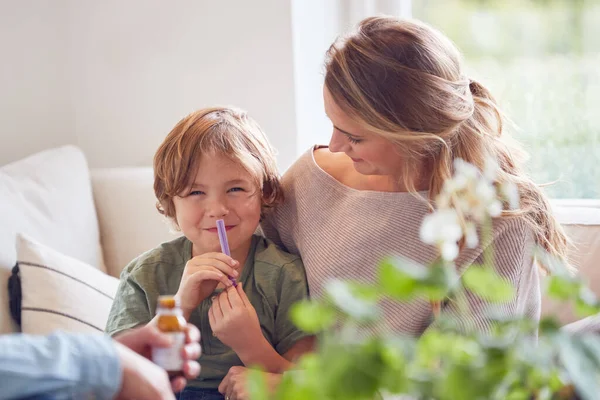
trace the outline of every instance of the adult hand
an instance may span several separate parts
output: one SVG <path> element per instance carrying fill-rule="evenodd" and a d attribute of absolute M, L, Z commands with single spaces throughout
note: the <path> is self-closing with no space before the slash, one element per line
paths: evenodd
<path fill-rule="evenodd" d="M 219 282 L 223 284 L 226 288 L 233 285 L 228 277 L 239 278 L 239 262 L 224 254 L 215 252 L 213 253 L 207 253 L 194 257 L 186 263 L 180 284 L 176 295 L 179 299 L 182 310 L 186 319 L 188 319 L 191 312 L 205 299 L 213 293 Z"/>
<path fill-rule="evenodd" d="M 154 324 L 150 323 L 143 327 L 134 329 L 117 336 L 114 340 L 125 346 L 144 357 L 151 360 L 151 351 L 152 347 L 167 347 L 172 344 L 170 338 L 159 330 Z M 200 338 L 200 333 L 197 327 L 191 324 L 187 324 L 185 330 L 186 336 L 185 345 L 182 351 L 182 356 L 185 361 L 183 368 L 184 377 L 178 377 L 172 380 L 171 384 L 173 392 L 180 392 L 185 386 L 188 379 L 193 379 L 199 375 L 200 371 L 200 366 L 197 360 L 201 354 L 201 350 L 199 342 Z"/>
<path fill-rule="evenodd" d="M 209 322 L 214 335 L 223 343 L 233 349 L 236 353 L 241 354 L 245 349 L 252 348 L 256 348 L 257 344 L 264 339 L 257 314 L 255 310 L 240 284 L 235 287 L 230 287 L 217 296 L 209 310 Z"/>
<path fill-rule="evenodd" d="M 116 398 L 118 400 L 175 400 L 170 381 L 166 371 L 151 362 L 123 345 L 119 343 L 115 343 L 116 348 L 122 369 L 122 383 Z"/>
<path fill-rule="evenodd" d="M 247 378 L 249 370 L 247 367 L 235 366 L 230 368 L 230 369 L 218 388 L 219 392 L 224 395 L 226 400 L 249 400 L 249 395 L 247 387 Z M 261 372 L 266 381 L 268 390 L 273 393 L 279 384 L 282 378 L 281 374 Z"/>

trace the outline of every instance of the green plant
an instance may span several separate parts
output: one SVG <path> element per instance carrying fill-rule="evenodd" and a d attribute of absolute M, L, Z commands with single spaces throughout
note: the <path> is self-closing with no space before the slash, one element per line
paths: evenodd
<path fill-rule="evenodd" d="M 438 209 L 423 221 L 421 239 L 438 247 L 441 255 L 432 265 L 422 266 L 400 258 L 389 258 L 380 263 L 377 283 L 371 285 L 354 282 L 332 281 L 327 284 L 327 297 L 322 301 L 304 301 L 294 306 L 290 315 L 299 327 L 320 337 L 317 352 L 302 357 L 296 370 L 285 374 L 275 394 L 269 394 L 260 374 L 255 374 L 250 378 L 252 398 L 258 400 L 273 398 L 290 400 L 311 399 L 352 400 L 381 398 L 387 395 L 406 395 L 413 399 L 508 399 L 512 400 L 576 398 L 595 399 L 600 391 L 600 339 L 593 335 L 578 335 L 563 331 L 553 319 L 543 319 L 539 322 L 517 317 L 512 318 L 500 317 L 490 308 L 488 315 L 494 326 L 491 332 L 482 333 L 469 327 L 458 326 L 453 319 L 442 312 L 421 337 L 372 335 L 361 335 L 361 329 L 379 322 L 378 300 L 389 298 L 404 301 L 421 296 L 434 303 L 444 299 L 458 302 L 461 307 L 468 308 L 463 296 L 466 290 L 499 305 L 513 296 L 513 287 L 495 273 L 492 254 L 484 254 L 484 265 L 473 265 L 459 277 L 454 263 L 461 240 L 468 246 L 476 246 L 480 236 L 491 235 L 491 218 L 500 214 L 502 207 L 515 206 L 515 188 L 508 186 L 500 187 L 494 183 L 496 165 L 490 164 L 482 174 L 472 166 L 459 160 L 455 165 L 456 176 L 448 181 L 436 202 Z M 585 315 L 599 313 L 600 306 L 594 295 L 558 261 L 540 250 L 536 259 L 551 271 L 546 281 L 548 293 L 561 300 L 574 301 L 579 311 Z"/>

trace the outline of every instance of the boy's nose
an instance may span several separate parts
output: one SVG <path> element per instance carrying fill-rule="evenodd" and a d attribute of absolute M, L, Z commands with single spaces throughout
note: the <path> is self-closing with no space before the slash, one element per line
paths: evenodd
<path fill-rule="evenodd" d="M 212 217 L 218 218 L 223 217 L 227 215 L 229 211 L 227 207 L 223 202 L 219 201 L 212 201 L 207 205 L 207 209 L 206 211 L 209 216 Z"/>

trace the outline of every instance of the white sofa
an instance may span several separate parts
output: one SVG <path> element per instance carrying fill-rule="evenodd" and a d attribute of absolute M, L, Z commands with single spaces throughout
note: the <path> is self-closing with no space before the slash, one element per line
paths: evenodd
<path fill-rule="evenodd" d="M 19 330 L 10 318 L 8 308 L 7 279 L 16 260 L 15 240 L 17 232 L 22 232 L 39 242 L 118 278 L 122 268 L 135 256 L 177 235 L 155 209 L 155 200 L 152 187 L 152 168 L 124 168 L 89 170 L 82 152 L 73 146 L 67 146 L 40 153 L 0 168 L 0 207 L 2 218 L 0 225 L 0 328 L 0 334 Z M 577 246 L 572 252 L 573 260 L 580 268 L 581 273 L 588 278 L 595 293 L 600 296 L 600 227 L 600 201 L 561 201 L 555 203 L 555 211 Z M 573 322 L 576 318 L 569 308 L 544 300 L 544 313 L 558 314 L 562 323 Z M 42 290 L 45 285 L 43 281 L 23 288 L 24 292 Z M 61 297 L 64 293 L 58 292 L 50 295 Z"/>
<path fill-rule="evenodd" d="M 118 277 L 122 268 L 132 259 L 143 252 L 177 236 L 164 219 L 156 210 L 153 189 L 152 168 L 126 168 L 89 170 L 83 153 L 73 145 L 45 151 L 0 168 L 0 274 L 0 334 L 19 330 L 9 315 L 7 282 L 17 257 L 15 245 L 17 232 L 22 232 L 39 242 L 112 276 Z M 37 282 L 38 287 L 28 287 L 23 289 L 39 291 L 45 287 L 44 283 Z M 35 333 L 45 332 L 42 328 Z M 54 293 L 59 298 L 62 293 Z"/>

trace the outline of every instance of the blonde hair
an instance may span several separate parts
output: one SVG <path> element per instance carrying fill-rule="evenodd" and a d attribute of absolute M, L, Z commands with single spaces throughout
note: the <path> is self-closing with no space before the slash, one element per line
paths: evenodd
<path fill-rule="evenodd" d="M 230 107 L 214 107 L 199 110 L 190 114 L 177 123 L 159 147 L 154 157 L 154 189 L 157 200 L 156 209 L 163 215 L 175 220 L 175 210 L 173 198 L 182 194 L 195 178 L 201 157 L 207 154 L 221 154 L 237 162 L 253 176 L 256 184 L 261 191 L 263 209 L 274 206 L 283 200 L 283 194 L 280 184 L 274 152 L 266 136 L 257 123 L 242 110 Z"/>
<path fill-rule="evenodd" d="M 430 168 L 429 195 L 430 205 L 441 190 L 444 182 L 452 176 L 454 159 L 461 158 L 483 170 L 486 159 L 491 158 L 499 164 L 497 183 L 511 182 L 517 185 L 520 198 L 520 209 L 505 211 L 502 216 L 520 216 L 531 226 L 537 243 L 552 255 L 567 263 L 567 237 L 551 212 L 549 203 L 543 192 L 527 175 L 522 166 L 525 155 L 520 146 L 503 136 L 503 117 L 493 97 L 483 85 L 464 76 L 461 67 L 461 56 L 454 44 L 440 32 L 421 22 L 390 17 L 371 17 L 360 22 L 356 31 L 338 39 L 329 49 L 326 56 L 325 85 L 338 105 L 351 118 L 368 130 L 384 137 L 396 144 L 403 155 L 402 181 L 410 191 L 415 192 L 415 179 L 424 160 Z"/>

